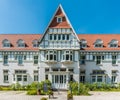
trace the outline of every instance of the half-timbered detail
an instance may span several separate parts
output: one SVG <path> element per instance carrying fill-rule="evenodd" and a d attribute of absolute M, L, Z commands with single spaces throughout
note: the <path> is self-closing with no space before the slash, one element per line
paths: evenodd
<path fill-rule="evenodd" d="M 79 48 L 80 50 L 79 40 L 74 30 L 63 9 L 61 5 L 60 5 L 56 11 L 48 26 L 43 35 L 43 36 L 40 41 L 40 48 L 39 46 L 40 52 L 40 67 L 43 67 L 48 69 L 50 70 L 44 73 L 48 75 L 48 78 L 52 83 L 53 88 L 67 89 L 67 85 L 70 80 L 70 76 L 72 81 L 72 77 L 75 81 L 78 81 L 78 74 L 75 75 L 74 72 L 77 73 L 78 73 L 79 61 L 78 62 L 79 54 Z M 73 69 L 73 71 L 71 72 L 68 70 Z M 75 66 L 77 67 L 74 67 Z"/>

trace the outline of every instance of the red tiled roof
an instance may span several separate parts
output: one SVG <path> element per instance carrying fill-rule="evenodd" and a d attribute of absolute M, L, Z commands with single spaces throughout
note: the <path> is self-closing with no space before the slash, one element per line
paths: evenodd
<path fill-rule="evenodd" d="M 66 17 L 63 12 L 61 8 L 59 7 L 56 13 L 49 26 L 49 28 L 70 28 L 70 25 L 67 21 Z M 63 17 L 62 18 L 62 22 L 61 23 L 57 23 L 57 16 Z"/>
<path fill-rule="evenodd" d="M 33 40 L 37 39 L 38 40 L 43 36 L 40 34 L 1 34 L 0 37 L 0 51 L 37 51 L 40 49 L 38 48 L 34 48 L 32 44 Z M 81 39 L 85 39 L 87 42 L 87 48 L 81 49 L 84 50 L 92 50 L 90 51 L 95 50 L 120 50 L 120 34 L 77 34 L 78 37 L 81 41 Z M 112 48 L 108 47 L 108 45 L 112 39 L 114 39 L 118 40 L 118 48 Z M 9 40 L 12 46 L 13 47 L 8 48 L 2 47 L 2 41 L 5 39 Z M 101 39 L 103 42 L 103 47 L 101 48 L 96 48 L 95 49 L 94 44 L 97 39 Z M 20 38 L 21 39 L 25 41 L 26 47 L 24 48 L 17 47 L 17 42 Z"/>
<path fill-rule="evenodd" d="M 40 39 L 42 35 L 38 34 L 1 34 L 0 37 L 0 50 L 3 51 L 8 51 L 6 50 L 11 51 L 9 50 L 14 51 L 25 51 L 23 50 L 27 51 L 32 50 L 30 51 L 34 50 L 35 51 L 40 49 L 38 48 L 33 47 L 33 43 L 32 45 L 33 40 L 37 39 L 38 41 Z M 2 42 L 5 38 L 6 39 L 10 41 L 11 45 L 11 47 L 9 48 L 5 47 L 1 47 L 3 46 L 2 43 Z M 17 41 L 20 39 L 24 40 L 26 47 L 25 48 L 19 47 L 17 47 Z"/>
<path fill-rule="evenodd" d="M 81 39 L 85 39 L 87 42 L 87 48 L 82 49 L 84 50 L 120 50 L 120 34 L 87 34 L 81 35 L 83 34 L 78 34 L 78 38 Z M 118 40 L 118 47 L 116 48 L 108 47 L 108 45 L 112 39 L 114 39 Z M 101 48 L 96 48 L 95 49 L 94 44 L 97 39 L 101 39 L 103 42 L 103 47 Z"/>

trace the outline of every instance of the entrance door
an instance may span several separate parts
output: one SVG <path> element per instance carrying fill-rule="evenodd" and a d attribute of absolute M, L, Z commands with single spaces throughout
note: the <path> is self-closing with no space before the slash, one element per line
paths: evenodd
<path fill-rule="evenodd" d="M 52 75 L 52 87 L 56 89 L 67 89 L 67 86 L 66 75 Z"/>

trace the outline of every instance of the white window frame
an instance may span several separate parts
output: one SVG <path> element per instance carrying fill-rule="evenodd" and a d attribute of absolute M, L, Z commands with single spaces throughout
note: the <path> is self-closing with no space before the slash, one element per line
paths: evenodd
<path fill-rule="evenodd" d="M 57 23 L 61 23 L 62 21 L 62 17 L 57 17 Z"/>

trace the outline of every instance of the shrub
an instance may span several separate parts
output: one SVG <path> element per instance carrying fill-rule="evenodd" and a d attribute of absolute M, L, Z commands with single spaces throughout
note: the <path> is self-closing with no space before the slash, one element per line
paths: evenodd
<path fill-rule="evenodd" d="M 18 83 L 14 84 L 13 84 L 9 87 L 13 90 L 22 90 L 22 86 Z"/>
<path fill-rule="evenodd" d="M 73 95 L 88 95 L 88 93 L 89 89 L 82 83 L 79 84 L 80 89 L 79 90 L 78 92 L 78 83 L 76 82 L 72 82 L 68 85 L 71 86 L 71 90 Z M 69 91 L 70 93 L 70 90 Z"/>
<path fill-rule="evenodd" d="M 37 91 L 35 90 L 29 90 L 28 92 L 27 90 L 27 95 L 37 95 Z"/>
<path fill-rule="evenodd" d="M 43 97 L 39 100 L 47 100 L 47 98 Z"/>
<path fill-rule="evenodd" d="M 68 93 L 67 96 L 67 100 L 69 100 L 73 99 L 73 95 L 70 93 Z"/>
<path fill-rule="evenodd" d="M 7 91 L 11 90 L 11 88 L 7 86 L 1 86 L 0 89 L 0 91 Z"/>

